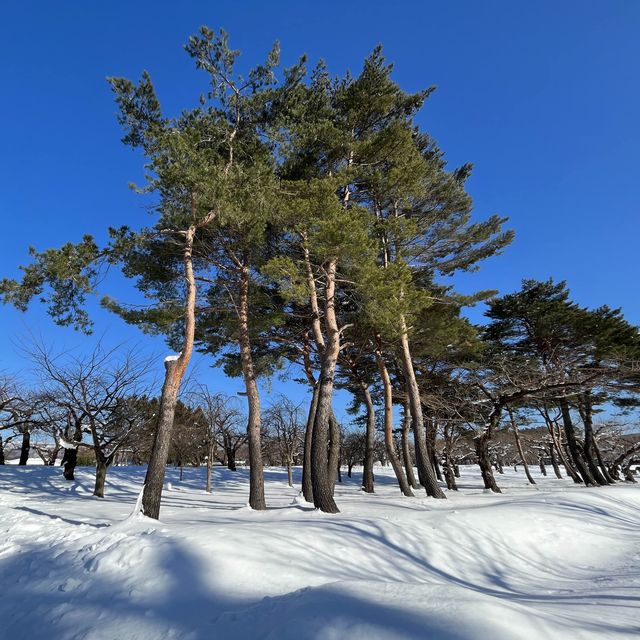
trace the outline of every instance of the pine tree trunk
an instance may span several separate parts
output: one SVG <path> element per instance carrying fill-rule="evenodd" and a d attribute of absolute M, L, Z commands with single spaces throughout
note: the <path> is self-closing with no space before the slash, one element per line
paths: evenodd
<path fill-rule="evenodd" d="M 31 434 L 29 430 L 25 428 L 22 433 L 21 452 L 18 465 L 22 466 L 27 465 L 28 460 L 30 451 L 30 438 Z"/>
<path fill-rule="evenodd" d="M 340 427 L 333 411 L 333 409 L 330 414 L 329 445 L 328 465 L 330 473 L 330 480 L 332 487 L 332 491 L 334 491 L 336 482 L 337 481 L 341 482 L 340 465 Z"/>
<path fill-rule="evenodd" d="M 403 461 L 408 484 L 413 489 L 417 489 L 418 485 L 413 470 L 413 461 L 411 455 L 409 443 L 409 432 L 411 428 L 412 419 L 411 415 L 410 406 L 408 399 L 404 399 L 403 408 L 402 438 L 401 441 Z"/>
<path fill-rule="evenodd" d="M 424 486 L 427 494 L 432 497 L 442 499 L 447 498 L 439 486 L 427 450 L 425 428 L 419 390 L 413 366 L 408 337 L 408 332 L 404 318 L 401 318 L 401 340 L 402 368 L 406 383 L 412 417 L 412 421 L 414 432 L 414 442 L 416 454 L 416 461 L 420 483 Z"/>
<path fill-rule="evenodd" d="M 592 476 L 598 485 L 604 486 L 609 483 L 599 468 L 596 460 L 595 443 L 593 432 L 592 404 L 590 391 L 587 391 L 583 394 L 581 406 L 584 429 L 584 441 L 583 454 Z"/>
<path fill-rule="evenodd" d="M 520 438 L 519 430 L 512 412 L 510 408 L 508 408 L 508 411 L 516 445 L 526 476 L 530 484 L 536 484 L 530 472 L 523 449 L 522 444 Z"/>
<path fill-rule="evenodd" d="M 451 453 L 452 447 L 450 426 L 448 422 L 445 422 L 444 429 L 444 474 L 448 490 L 458 491 L 456 480 L 455 467 L 453 463 Z"/>
<path fill-rule="evenodd" d="M 317 410 L 318 397 L 319 393 L 319 385 L 317 381 L 313 387 L 312 399 L 310 405 L 305 434 L 302 480 L 302 490 L 304 498 L 308 502 L 313 502 L 313 490 L 311 469 L 312 465 L 312 451 L 313 427 Z"/>
<path fill-rule="evenodd" d="M 365 492 L 370 493 L 374 493 L 374 475 L 373 471 L 374 463 L 375 435 L 375 410 L 368 386 L 363 382 L 361 382 L 366 409 L 367 417 L 365 444 L 365 449 L 362 485 Z"/>
<path fill-rule="evenodd" d="M 485 433 L 475 439 L 476 452 L 478 459 L 478 464 L 480 468 L 485 489 L 489 489 L 494 492 L 501 493 L 501 491 L 496 482 L 493 474 L 488 447 L 488 441 Z"/>
<path fill-rule="evenodd" d="M 426 441 L 428 454 L 437 479 L 439 482 L 443 482 L 443 476 L 440 467 L 437 455 L 436 443 L 437 429 L 437 425 L 434 419 L 428 419 L 426 422 Z"/>
<path fill-rule="evenodd" d="M 564 450 L 560 441 L 561 437 L 560 426 L 557 424 L 558 430 L 557 434 L 553 422 L 547 419 L 547 426 L 553 442 L 556 451 L 567 473 L 576 484 L 581 484 L 582 480 L 575 470 Z M 545 414 L 545 420 L 546 418 L 546 412 Z"/>
<path fill-rule="evenodd" d="M 142 511 L 148 518 L 159 519 L 162 492 L 168 455 L 170 444 L 179 389 L 192 354 L 195 332 L 196 285 L 193 271 L 192 252 L 196 227 L 191 225 L 185 235 L 185 245 L 183 255 L 184 274 L 186 286 L 183 344 L 182 352 L 176 360 L 165 360 L 165 376 L 159 406 L 153 445 L 148 466 L 143 490 Z"/>
<path fill-rule="evenodd" d="M 544 462 L 544 458 L 543 454 L 540 454 L 539 459 L 539 465 L 542 476 L 546 476 L 547 474 L 546 468 Z"/>
<path fill-rule="evenodd" d="M 329 468 L 329 457 L 328 453 L 330 424 L 332 413 L 332 402 L 335 370 L 340 349 L 340 336 L 335 309 L 335 280 L 337 268 L 337 260 L 333 259 L 328 262 L 326 270 L 325 297 L 325 322 L 327 339 L 321 354 L 321 369 L 320 374 L 317 406 L 312 435 L 311 472 L 314 506 L 326 513 L 338 513 L 339 510 L 334 500 L 332 479 L 335 470 Z"/>
<path fill-rule="evenodd" d="M 492 469 L 489 451 L 489 442 L 491 441 L 495 429 L 498 425 L 502 411 L 502 406 L 495 406 L 489 418 L 489 423 L 481 434 L 474 439 L 476 452 L 481 473 L 485 489 L 489 489 L 494 492 L 501 493 L 501 489 L 497 485 Z"/>
<path fill-rule="evenodd" d="M 502 458 L 500 453 L 496 451 L 496 455 L 497 469 L 499 474 L 504 475 L 504 472 Z"/>
<path fill-rule="evenodd" d="M 556 478 L 561 479 L 563 478 L 558 465 L 555 449 L 553 442 L 550 442 L 548 446 L 549 448 L 550 459 Z"/>
<path fill-rule="evenodd" d="M 392 394 L 392 387 L 390 377 L 379 346 L 375 353 L 378 367 L 383 384 L 384 406 L 384 423 L 385 443 L 387 455 L 390 462 L 399 485 L 400 489 L 404 496 L 413 497 L 413 493 L 401 465 L 400 460 L 396 452 L 393 437 L 393 417 Z"/>
<path fill-rule="evenodd" d="M 608 469 L 603 460 L 601 452 L 599 447 L 595 438 L 593 438 L 593 449 L 596 454 L 599 466 L 601 470 L 603 475 L 610 485 L 616 482 L 610 474 Z"/>
<path fill-rule="evenodd" d="M 260 399 L 256 379 L 250 342 L 249 325 L 249 275 L 248 260 L 246 256 L 241 271 L 239 305 L 239 341 L 241 361 L 248 403 L 248 433 L 250 476 L 250 487 L 249 506 L 255 510 L 266 510 L 266 505 L 264 493 L 264 479 L 261 440 L 261 430 Z"/>
<path fill-rule="evenodd" d="M 572 458 L 578 472 L 587 486 L 594 486 L 596 483 L 590 472 L 588 467 L 582 455 L 573 423 L 570 412 L 569 404 L 566 398 L 561 398 L 559 401 L 567 443 Z"/>

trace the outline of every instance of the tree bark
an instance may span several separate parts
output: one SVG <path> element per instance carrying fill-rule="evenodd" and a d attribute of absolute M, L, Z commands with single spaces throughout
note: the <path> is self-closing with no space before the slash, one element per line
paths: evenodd
<path fill-rule="evenodd" d="M 213 450 L 212 452 L 213 447 L 209 447 L 209 453 L 207 457 L 206 466 L 206 484 L 205 491 L 208 493 L 212 493 L 212 472 L 213 454 Z"/>
<path fill-rule="evenodd" d="M 23 429 L 22 434 L 21 452 L 18 465 L 22 466 L 27 465 L 28 460 L 30 451 L 30 438 L 31 434 L 29 429 L 25 428 Z"/>
<path fill-rule="evenodd" d="M 489 423 L 481 434 L 474 439 L 477 457 L 485 489 L 489 489 L 494 492 L 501 493 L 501 490 L 497 484 L 492 470 L 489 449 L 489 443 L 493 437 L 493 433 L 499 422 L 502 411 L 502 405 L 496 405 L 490 415 L 489 419 Z"/>
<path fill-rule="evenodd" d="M 542 452 L 539 456 L 539 464 L 540 470 L 542 475 L 545 476 L 547 475 L 546 467 L 544 463 L 544 455 Z"/>
<path fill-rule="evenodd" d="M 185 234 L 185 245 L 183 255 L 183 263 L 186 291 L 184 322 L 183 348 L 177 360 L 165 360 L 165 377 L 158 409 L 158 413 L 153 445 L 143 488 L 142 511 L 148 517 L 159 520 L 161 498 L 178 394 L 181 384 L 192 354 L 195 332 L 196 287 L 192 261 L 193 243 L 196 227 L 191 225 Z"/>
<path fill-rule="evenodd" d="M 582 480 L 575 470 L 562 447 L 560 426 L 557 424 L 557 432 L 553 422 L 550 418 L 545 407 L 543 414 L 556 451 L 565 468 L 565 470 L 574 482 L 578 484 L 582 483 Z"/>
<path fill-rule="evenodd" d="M 583 458 L 577 438 L 575 427 L 572 420 L 570 412 L 569 404 L 566 398 L 561 398 L 559 401 L 568 447 L 577 471 L 580 475 L 587 486 L 594 486 L 596 483 L 589 470 L 588 466 Z"/>
<path fill-rule="evenodd" d="M 405 399 L 403 406 L 402 438 L 401 441 L 403 461 L 408 484 L 413 489 L 417 489 L 418 485 L 413 470 L 413 461 L 411 455 L 409 443 L 409 432 L 411 428 L 412 420 L 409 400 Z"/>
<path fill-rule="evenodd" d="M 335 282 L 337 267 L 337 259 L 332 259 L 327 263 L 326 272 L 325 295 L 325 322 L 327 339 L 321 354 L 321 367 L 318 393 L 317 408 L 313 427 L 311 459 L 311 474 L 314 506 L 326 513 L 338 513 L 339 510 L 334 500 L 332 479 L 334 470 L 329 468 L 329 457 L 328 453 L 330 424 L 332 413 L 332 401 L 335 371 L 340 348 L 340 337 L 335 308 Z"/>
<path fill-rule="evenodd" d="M 319 391 L 319 384 L 316 382 L 313 387 L 313 390 L 306 427 L 304 445 L 302 481 L 302 490 L 304 498 L 308 502 L 313 502 L 313 490 L 311 470 L 312 464 L 312 451 L 313 427 L 317 410 L 317 406 Z"/>
<path fill-rule="evenodd" d="M 404 496 L 413 497 L 413 493 L 401 465 L 400 460 L 396 452 L 393 437 L 393 420 L 392 387 L 390 377 L 382 355 L 380 345 L 379 345 L 375 353 L 378 367 L 383 384 L 384 406 L 384 421 L 385 443 L 387 455 L 390 462 L 399 485 L 400 489 Z"/>
<path fill-rule="evenodd" d="M 508 412 L 517 448 L 525 473 L 530 484 L 536 484 L 530 472 L 525 456 L 520 438 L 519 430 L 512 412 L 510 408 L 508 408 Z"/>
<path fill-rule="evenodd" d="M 563 478 L 557 460 L 556 454 L 555 447 L 553 442 L 549 442 L 548 446 L 549 448 L 550 458 L 553 470 L 556 478 L 561 479 Z"/>
<path fill-rule="evenodd" d="M 340 465 L 340 426 L 332 409 L 330 414 L 329 445 L 328 465 L 330 472 L 330 482 L 332 486 L 332 493 L 335 489 L 336 480 L 337 481 L 341 482 Z"/>
<path fill-rule="evenodd" d="M 101 457 L 96 456 L 96 472 L 94 490 L 93 495 L 97 497 L 103 498 L 107 471 L 109 465 L 107 461 Z"/>
<path fill-rule="evenodd" d="M 5 460 L 4 445 L 2 437 L 0 435 L 0 465 L 5 465 Z"/>
<path fill-rule="evenodd" d="M 250 275 L 246 254 L 241 271 L 239 305 L 239 342 L 242 368 L 248 403 L 248 433 L 250 476 L 250 487 L 249 506 L 255 510 L 266 510 L 261 439 L 261 428 L 260 401 L 252 355 L 249 330 L 249 285 Z"/>
<path fill-rule="evenodd" d="M 403 374 L 405 378 L 407 391 L 409 399 L 414 433 L 414 442 L 416 454 L 416 461 L 420 483 L 424 486 L 427 494 L 431 497 L 442 499 L 447 498 L 438 484 L 427 450 L 423 415 L 419 390 L 411 356 L 407 329 L 404 317 L 401 317 L 401 358 Z"/>
<path fill-rule="evenodd" d="M 360 382 L 363 393 L 366 408 L 367 418 L 365 442 L 365 449 L 362 484 L 363 490 L 368 493 L 374 493 L 374 475 L 373 471 L 374 463 L 375 437 L 375 411 L 374 406 L 368 386 L 362 381 Z"/>
<path fill-rule="evenodd" d="M 288 485 L 289 487 L 293 487 L 293 463 L 291 459 L 287 459 L 287 469 Z"/>
<path fill-rule="evenodd" d="M 593 448 L 596 454 L 599 466 L 601 470 L 603 475 L 610 485 L 616 482 L 610 474 L 608 469 L 603 460 L 601 452 L 596 440 L 594 436 L 593 441 Z"/>
<path fill-rule="evenodd" d="M 595 440 L 593 433 L 593 409 L 590 391 L 586 391 L 582 394 L 581 409 L 581 416 L 583 420 L 584 430 L 584 439 L 583 454 L 592 476 L 598 485 L 604 486 L 609 483 L 603 472 L 598 466 L 597 459 Z"/>

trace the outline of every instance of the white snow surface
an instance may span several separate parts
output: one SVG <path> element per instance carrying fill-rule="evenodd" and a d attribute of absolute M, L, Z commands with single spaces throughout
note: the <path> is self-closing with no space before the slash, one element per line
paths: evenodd
<path fill-rule="evenodd" d="M 205 469 L 186 469 L 181 483 L 176 469 L 167 471 L 174 490 L 164 494 L 160 522 L 131 515 L 144 479 L 144 468 L 114 468 L 108 471 L 105 500 L 92 497 L 93 470 L 77 469 L 77 482 L 65 482 L 59 467 L 0 467 L 0 636 L 10 638 L 160 640 L 165 639 L 378 640 L 622 639 L 640 637 L 640 486 L 624 484 L 595 489 L 574 486 L 569 479 L 537 478 L 537 486 L 528 486 L 524 474 L 510 469 L 498 479 L 506 492 L 501 495 L 483 492 L 477 470 L 463 466 L 459 493 L 447 492 L 448 500 L 400 497 L 389 469 L 376 468 L 376 493 L 370 496 L 359 491 L 360 473 L 337 487 L 336 498 L 342 513 L 327 516 L 297 497 L 298 490 L 287 487 L 285 469 L 265 469 L 268 512 L 247 509 L 248 470 L 214 470 L 213 494 L 204 493 Z"/>

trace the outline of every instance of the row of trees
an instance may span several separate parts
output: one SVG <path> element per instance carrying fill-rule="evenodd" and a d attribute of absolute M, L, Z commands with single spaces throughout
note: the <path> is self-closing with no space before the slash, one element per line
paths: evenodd
<path fill-rule="evenodd" d="M 407 94 L 395 82 L 379 47 L 366 59 L 360 75 L 333 78 L 321 62 L 309 74 L 305 58 L 278 74 L 279 49 L 276 44 L 265 61 L 243 76 L 236 72 L 237 51 L 230 49 L 226 34 L 203 27 L 185 48 L 209 82 L 197 105 L 172 118 L 163 112 L 148 73 L 138 82 L 111 77 L 126 144 L 141 150 L 146 159 L 147 184 L 139 190 L 150 197 L 158 221 L 147 229 L 110 229 L 110 243 L 99 247 L 92 237 L 33 255 L 21 281 L 4 280 L 0 286 L 3 299 L 24 310 L 34 295 L 45 301 L 55 322 L 90 332 L 91 323 L 84 306 L 86 296 L 97 292 L 105 268 L 118 264 L 149 303 L 128 306 L 104 296 L 103 305 L 145 331 L 163 334 L 179 356 L 165 360 L 165 377 L 154 423 L 154 436 L 143 496 L 144 513 L 157 519 L 181 386 L 194 348 L 215 357 L 229 375 L 242 376 L 245 385 L 251 508 L 264 509 L 262 410 L 257 379 L 285 366 L 295 367 L 312 395 L 304 430 L 302 492 L 318 508 L 331 514 L 339 510 L 333 497 L 340 456 L 340 427 L 332 409 L 335 387 L 351 390 L 355 409 L 364 411 L 363 491 L 374 491 L 373 465 L 378 420 L 382 426 L 386 454 L 404 496 L 421 485 L 431 498 L 446 497 L 437 479 L 437 432 L 443 433 L 446 482 L 453 484 L 452 444 L 460 428 L 475 429 L 475 451 L 486 487 L 499 492 L 491 467 L 491 445 L 506 415 L 515 425 L 520 414 L 541 410 L 548 418 L 557 406 L 568 449 L 553 435 L 555 451 L 576 481 L 594 485 L 609 481 L 594 441 L 592 418 L 595 408 L 613 402 L 632 404 L 637 385 L 638 332 L 615 309 L 586 310 L 570 302 L 564 284 L 525 282 L 522 292 L 491 301 L 488 328 L 480 331 L 461 316 L 463 306 L 491 298 L 495 291 L 462 297 L 440 282 L 459 271 L 468 271 L 509 244 L 513 236 L 498 215 L 476 223 L 471 218 L 472 202 L 464 187 L 472 166 L 449 169 L 438 144 L 416 124 L 416 116 L 434 88 Z M 394 405 L 402 406 L 403 422 L 399 447 L 394 436 Z M 584 423 L 584 439 L 579 438 L 575 415 Z M 416 479 L 410 461 L 410 443 L 415 451 Z"/>

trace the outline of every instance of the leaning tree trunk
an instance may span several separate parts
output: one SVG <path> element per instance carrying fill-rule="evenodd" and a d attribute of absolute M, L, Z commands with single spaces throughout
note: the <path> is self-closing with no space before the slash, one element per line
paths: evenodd
<path fill-rule="evenodd" d="M 255 373 L 249 333 L 249 282 L 250 278 L 247 255 L 241 269 L 239 304 L 239 341 L 241 361 L 248 403 L 248 434 L 250 473 L 250 487 L 249 506 L 255 510 L 266 510 L 266 505 L 264 493 L 264 481 L 261 436 L 260 398 Z"/>
<path fill-rule="evenodd" d="M 569 404 L 566 398 L 561 398 L 559 401 L 568 447 L 577 471 L 580 475 L 587 486 L 593 486 L 597 484 L 591 474 L 587 464 L 583 458 L 577 438 L 575 427 L 572 420 L 570 412 Z"/>
<path fill-rule="evenodd" d="M 427 450 L 424 422 L 419 390 L 411 356 L 407 329 L 404 317 L 401 317 L 401 353 L 402 368 L 410 404 L 414 434 L 414 442 L 416 454 L 416 461 L 420 483 L 424 486 L 427 494 L 432 497 L 442 499 L 447 498 L 438 484 Z"/>
<path fill-rule="evenodd" d="M 557 433 L 553 422 L 547 418 L 546 412 L 545 415 L 545 419 L 547 422 L 547 426 L 553 442 L 554 447 L 562 462 L 568 475 L 570 476 L 574 483 L 579 484 L 583 481 L 576 471 L 568 457 L 563 449 L 562 443 L 560 442 L 561 436 L 560 426 L 557 424 Z"/>
<path fill-rule="evenodd" d="M 144 484 L 142 502 L 142 511 L 145 516 L 155 519 L 159 519 L 162 492 L 169 449 L 173 427 L 175 411 L 180 387 L 192 354 L 195 334 L 196 287 L 192 261 L 193 243 L 196 227 L 192 225 L 184 234 L 185 240 L 183 255 L 184 276 L 186 284 L 186 296 L 184 314 L 183 348 L 178 358 L 165 360 L 165 376 L 160 399 L 153 445 Z"/>
<path fill-rule="evenodd" d="M 562 475 L 558 464 L 556 454 L 555 447 L 553 442 L 549 442 L 548 445 L 551 463 L 555 475 L 557 479 L 562 479 Z"/>
<path fill-rule="evenodd" d="M 28 460 L 30 451 L 30 439 L 31 435 L 30 430 L 25 428 L 22 433 L 21 454 L 20 452 L 19 465 L 22 466 L 27 465 Z"/>
<path fill-rule="evenodd" d="M 615 482 L 602 458 L 602 454 L 594 436 L 593 441 L 593 448 L 596 454 L 599 466 L 605 478 L 609 484 L 613 484 Z"/>
<path fill-rule="evenodd" d="M 508 408 L 508 412 L 512 428 L 517 449 L 527 478 L 530 484 L 536 484 L 530 472 L 529 468 L 523 449 L 520 437 L 519 430 L 512 412 L 510 408 Z"/>
<path fill-rule="evenodd" d="M 539 465 L 540 471 L 543 476 L 547 476 L 546 465 L 545 467 L 544 460 L 544 453 L 540 453 L 539 456 Z"/>
<path fill-rule="evenodd" d="M 393 439 L 393 420 L 392 387 L 390 377 L 380 349 L 379 344 L 375 354 L 378 367 L 383 384 L 384 406 L 384 428 L 386 452 L 399 485 L 400 489 L 404 496 L 413 497 L 413 493 L 410 487 L 396 451 Z"/>
<path fill-rule="evenodd" d="M 404 466 L 408 484 L 413 489 L 417 489 L 418 485 L 413 470 L 413 461 L 411 455 L 409 443 L 409 432 L 411 428 L 412 420 L 409 401 L 406 398 L 403 404 L 403 416 L 401 440 L 402 453 Z"/>
<path fill-rule="evenodd" d="M 489 418 L 489 422 L 481 434 L 474 438 L 476 452 L 481 473 L 485 489 L 489 489 L 494 492 L 501 493 L 501 490 L 495 480 L 492 469 L 489 448 L 489 443 L 493 437 L 493 433 L 499 422 L 502 409 L 500 405 L 494 407 Z"/>
<path fill-rule="evenodd" d="M 333 414 L 332 403 L 335 371 L 340 349 L 340 332 L 338 326 L 335 308 L 335 282 L 337 267 L 337 259 L 331 259 L 328 263 L 326 269 L 325 298 L 325 322 L 327 339 L 321 354 L 321 368 L 320 373 L 317 406 L 313 428 L 311 454 L 311 474 L 314 506 L 326 513 L 338 513 L 339 510 L 334 500 L 332 479 L 335 470 L 329 468 L 329 457 L 328 452 L 331 415 Z"/>
<path fill-rule="evenodd" d="M 630 460 L 624 467 L 623 470 L 624 478 L 626 482 L 637 483 L 637 481 L 632 470 L 631 469 L 631 465 L 634 464 L 634 460 Z"/>

